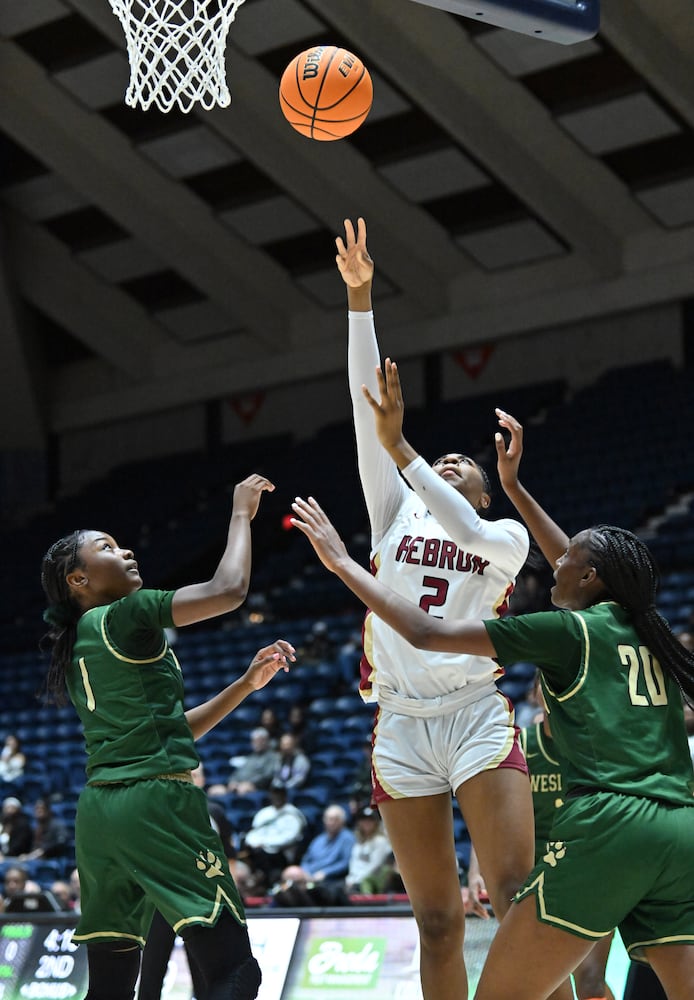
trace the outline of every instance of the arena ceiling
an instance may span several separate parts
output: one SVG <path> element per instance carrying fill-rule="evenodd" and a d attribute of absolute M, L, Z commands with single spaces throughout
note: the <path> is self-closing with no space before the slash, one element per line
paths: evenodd
<path fill-rule="evenodd" d="M 315 377 L 344 368 L 344 289 L 334 267 L 334 238 L 345 216 L 365 215 L 378 272 L 376 293 L 379 328 L 397 327 L 400 358 L 694 296 L 694 22 L 690 0 L 603 0 L 601 32 L 595 39 L 566 47 L 482 25 L 408 0 L 245 0 L 230 31 L 227 55 L 232 107 L 188 114 L 133 111 L 122 100 L 129 76 L 122 28 L 105 0 L 0 0 L 0 203 L 3 265 L 0 286 L 3 351 L 0 384 L 5 429 L 17 447 L 31 446 L 48 434 L 144 412 Z M 315 43 L 338 43 L 361 55 L 374 77 L 375 103 L 366 124 L 348 140 L 322 144 L 297 135 L 282 118 L 277 101 L 278 78 L 291 56 Z"/>

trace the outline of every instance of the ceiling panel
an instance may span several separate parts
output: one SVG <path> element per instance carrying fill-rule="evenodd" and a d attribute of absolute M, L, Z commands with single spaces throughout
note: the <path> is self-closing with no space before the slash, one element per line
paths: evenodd
<path fill-rule="evenodd" d="M 611 0 L 597 38 L 572 46 L 554 45 L 403 0 L 244 0 L 230 29 L 226 63 L 233 104 L 213 112 L 141 111 L 123 103 L 128 72 L 123 31 L 106 0 L 0 0 L 0 200 L 10 272 L 47 364 L 79 365 L 87 354 L 100 372 L 81 411 L 58 393 L 45 430 L 106 419 L 109 412 L 165 409 L 215 395 L 257 388 L 260 371 L 270 384 L 288 384 L 299 372 L 330 375 L 344 367 L 344 285 L 334 267 L 334 241 L 345 217 L 366 216 L 378 276 L 375 290 L 380 330 L 393 334 L 409 355 L 460 346 L 487 328 L 508 336 L 530 327 L 539 311 L 564 320 L 694 295 L 694 34 L 684 1 Z M 362 127 L 343 141 L 319 143 L 296 134 L 282 117 L 277 99 L 279 76 L 295 53 L 314 43 L 340 44 L 362 56 L 374 80 L 374 108 Z M 143 392 L 117 395 L 115 372 L 138 371 Z M 165 377 L 155 366 L 164 357 L 168 370 L 184 373 L 195 366 L 196 380 Z M 228 339 L 243 345 L 244 364 Z"/>

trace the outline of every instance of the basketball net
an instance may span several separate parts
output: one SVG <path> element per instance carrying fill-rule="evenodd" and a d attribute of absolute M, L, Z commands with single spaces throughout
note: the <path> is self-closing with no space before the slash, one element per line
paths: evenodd
<path fill-rule="evenodd" d="M 152 104 L 166 113 L 176 104 L 185 114 L 198 102 L 206 111 L 215 106 L 226 107 L 232 102 L 226 80 L 225 53 L 228 30 L 243 0 L 109 0 L 113 13 L 119 18 L 125 34 L 131 74 L 124 102 L 131 107 L 139 106 L 146 111 Z"/>

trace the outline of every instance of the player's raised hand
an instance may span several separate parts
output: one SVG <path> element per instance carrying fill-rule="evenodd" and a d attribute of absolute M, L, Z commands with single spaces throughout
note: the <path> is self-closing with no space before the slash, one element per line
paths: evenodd
<path fill-rule="evenodd" d="M 386 358 L 383 369 L 379 367 L 376 373 L 380 399 L 376 400 L 365 385 L 362 386 L 362 391 L 373 412 L 376 432 L 379 439 L 384 448 L 389 449 L 397 446 L 402 441 L 404 412 L 404 403 L 397 365 L 390 358 Z"/>
<path fill-rule="evenodd" d="M 523 450 L 523 429 L 521 424 L 511 415 L 496 407 L 496 413 L 499 425 L 510 433 L 510 441 L 508 447 L 503 436 L 499 431 L 495 435 L 495 445 L 497 453 L 497 468 L 500 481 L 505 491 L 515 488 L 518 484 L 518 472 Z"/>
<path fill-rule="evenodd" d="M 258 474 L 252 474 L 235 486 L 233 498 L 233 509 L 235 513 L 246 513 L 251 521 L 255 516 L 259 506 L 261 496 L 264 491 L 274 491 L 275 487 L 266 477 Z"/>
<path fill-rule="evenodd" d="M 336 239 L 337 256 L 336 260 L 337 266 L 347 286 L 351 288 L 358 288 L 371 283 L 374 271 L 374 263 L 368 252 L 366 242 L 366 224 L 364 219 L 360 217 L 357 223 L 357 230 L 356 235 L 352 222 L 348 219 L 344 219 L 345 233 L 345 240 L 339 235 Z"/>
<path fill-rule="evenodd" d="M 289 671 L 289 661 L 295 662 L 295 649 L 290 643 L 284 640 L 278 640 L 271 645 L 259 649 L 253 658 L 245 674 L 245 679 L 255 691 L 267 685 L 280 670 Z"/>
<path fill-rule="evenodd" d="M 321 561 L 330 571 L 335 572 L 340 561 L 349 559 L 345 545 L 334 527 L 315 499 L 310 496 L 306 501 L 298 496 L 292 504 L 296 516 L 291 519 L 293 525 L 301 530 L 308 538 Z"/>

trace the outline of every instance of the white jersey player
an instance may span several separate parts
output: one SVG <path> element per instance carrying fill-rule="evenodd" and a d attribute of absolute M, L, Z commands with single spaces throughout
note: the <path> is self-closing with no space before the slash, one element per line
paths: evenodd
<path fill-rule="evenodd" d="M 373 614 L 366 615 L 360 690 L 363 699 L 379 703 L 374 731 L 373 790 L 418 924 L 421 948 L 420 971 L 424 1000 L 452 1000 L 468 994 L 462 950 L 464 919 L 453 833 L 451 793 L 455 794 L 473 840 L 494 910 L 500 919 L 532 866 L 534 849 L 532 805 L 527 768 L 517 737 L 512 706 L 494 685 L 500 668 L 491 659 L 417 651 Z M 366 225 L 360 218 L 356 235 L 350 221 L 345 222 L 346 239 L 337 238 L 337 265 L 347 286 L 349 309 L 349 372 L 360 475 L 371 524 L 372 570 L 381 581 L 435 616 L 487 618 L 502 614 L 529 549 L 527 530 L 515 520 L 488 521 L 480 515 L 490 504 L 489 482 L 481 467 L 464 455 L 449 452 L 430 467 L 402 437 L 403 408 L 396 368 L 387 360 L 382 374 L 371 308 L 373 264 L 366 248 Z"/>

